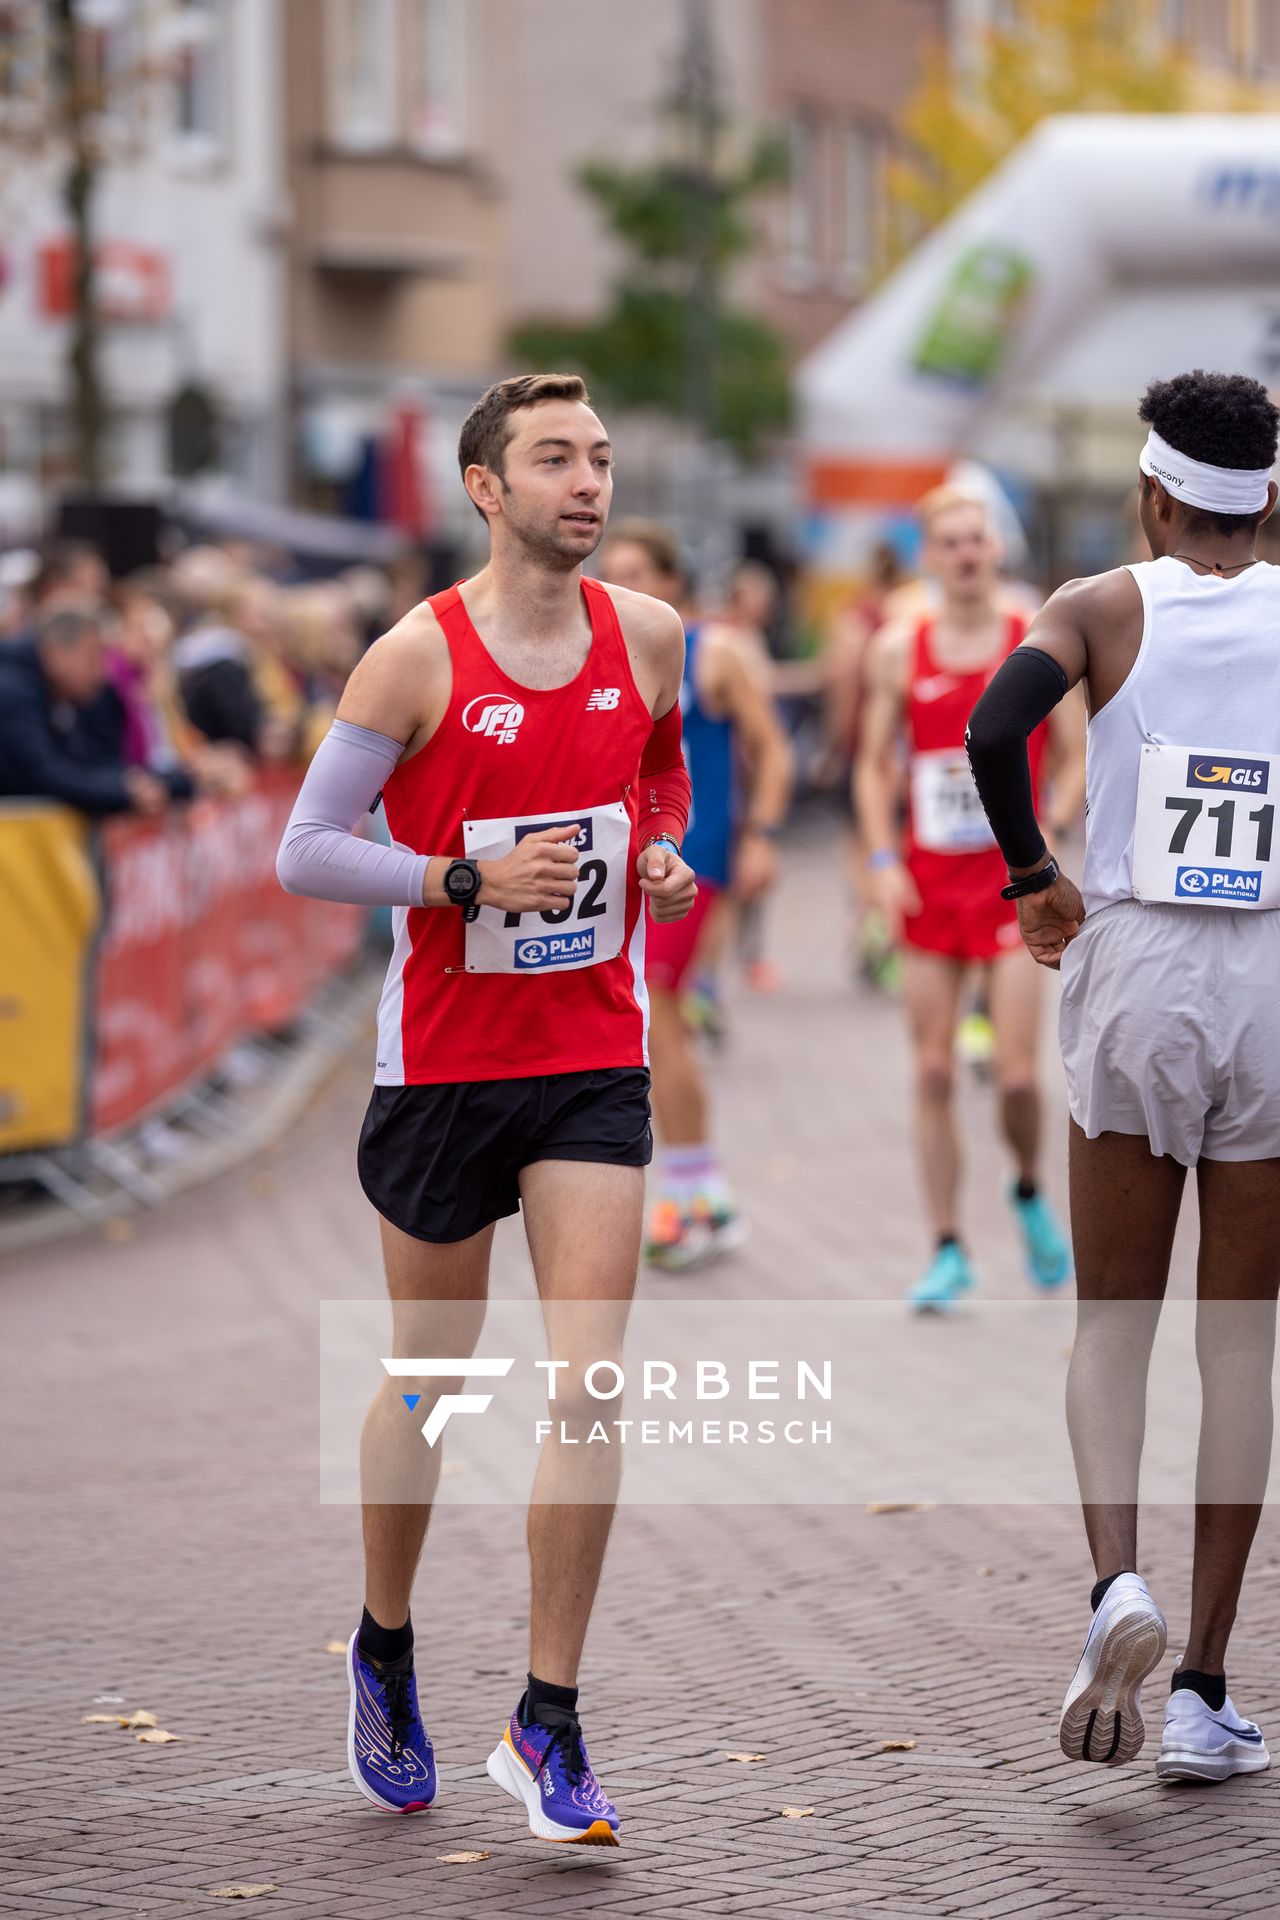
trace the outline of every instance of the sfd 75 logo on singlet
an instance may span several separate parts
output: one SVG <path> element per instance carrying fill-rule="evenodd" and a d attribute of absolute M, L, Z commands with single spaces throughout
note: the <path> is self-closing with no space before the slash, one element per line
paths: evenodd
<path fill-rule="evenodd" d="M 514 743 L 526 711 L 521 703 L 499 694 L 476 696 L 465 707 L 461 717 L 464 728 L 468 731 L 494 740 L 499 744 Z"/>

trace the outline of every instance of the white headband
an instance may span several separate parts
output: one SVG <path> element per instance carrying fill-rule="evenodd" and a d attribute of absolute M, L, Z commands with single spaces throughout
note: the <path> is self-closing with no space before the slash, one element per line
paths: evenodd
<path fill-rule="evenodd" d="M 1271 469 L 1229 469 L 1198 461 L 1172 447 L 1152 428 L 1139 458 L 1140 471 L 1161 481 L 1172 497 L 1185 504 L 1220 513 L 1247 514 L 1258 512 L 1266 506 Z"/>

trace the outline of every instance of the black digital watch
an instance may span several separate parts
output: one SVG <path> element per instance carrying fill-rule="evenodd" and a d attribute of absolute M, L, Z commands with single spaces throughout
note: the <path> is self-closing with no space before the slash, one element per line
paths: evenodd
<path fill-rule="evenodd" d="M 1060 872 L 1059 865 L 1051 855 L 1046 864 L 1037 871 L 1012 881 L 1005 887 L 1001 889 L 1000 896 L 1003 900 L 1012 901 L 1047 890 L 1056 882 Z"/>
<path fill-rule="evenodd" d="M 445 870 L 442 880 L 443 889 L 450 903 L 462 908 L 464 920 L 473 921 L 480 911 L 476 897 L 482 884 L 482 878 L 476 862 L 463 858 L 453 860 Z"/>

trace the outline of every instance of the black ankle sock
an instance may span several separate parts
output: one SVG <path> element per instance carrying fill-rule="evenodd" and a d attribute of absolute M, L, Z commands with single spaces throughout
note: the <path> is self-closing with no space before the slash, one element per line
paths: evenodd
<path fill-rule="evenodd" d="M 1023 1179 L 1019 1179 L 1016 1186 L 1016 1193 L 1018 1198 L 1024 1201 L 1028 1201 L 1036 1197 L 1038 1189 L 1034 1181 Z"/>
<path fill-rule="evenodd" d="M 952 1232 L 938 1235 L 937 1248 L 939 1252 L 949 1247 L 960 1247 L 960 1242 L 958 1236 Z"/>
<path fill-rule="evenodd" d="M 1221 1712 L 1226 1702 L 1226 1687 L 1225 1674 L 1212 1675 L 1191 1669 L 1178 1669 L 1171 1679 L 1171 1693 L 1184 1688 L 1195 1692 L 1213 1712 Z"/>
<path fill-rule="evenodd" d="M 578 1689 L 574 1687 L 563 1687 L 544 1682 L 529 1673 L 527 1677 L 527 1689 L 520 1702 L 518 1716 L 521 1726 L 535 1720 L 540 1724 L 555 1727 L 576 1716 Z"/>
<path fill-rule="evenodd" d="M 358 1635 L 358 1647 L 362 1656 L 382 1664 L 393 1663 L 412 1653 L 414 1638 L 411 1620 L 407 1620 L 402 1627 L 391 1629 L 382 1627 L 365 1608 L 363 1612 Z"/>
<path fill-rule="evenodd" d="M 1091 1610 L 1096 1611 L 1107 1591 L 1114 1581 L 1120 1577 L 1120 1572 L 1127 1571 L 1123 1569 L 1114 1574 L 1098 1581 L 1092 1589 L 1090 1599 Z"/>

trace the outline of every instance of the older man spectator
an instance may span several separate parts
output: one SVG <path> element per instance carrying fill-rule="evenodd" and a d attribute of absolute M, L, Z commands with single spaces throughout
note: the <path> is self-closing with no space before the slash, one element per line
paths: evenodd
<path fill-rule="evenodd" d="M 192 790 L 190 778 L 181 768 L 160 776 L 143 766 L 125 764 L 123 714 L 106 677 L 105 637 L 98 608 L 60 604 L 39 615 L 31 631 L 0 648 L 0 797 L 35 797 L 58 801 L 95 816 L 130 812 L 153 814 Z"/>

